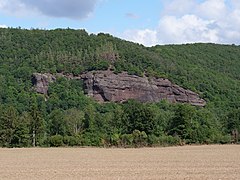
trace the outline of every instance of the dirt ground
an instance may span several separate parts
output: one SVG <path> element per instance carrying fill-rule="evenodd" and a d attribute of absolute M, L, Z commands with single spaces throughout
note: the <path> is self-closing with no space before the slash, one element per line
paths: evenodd
<path fill-rule="evenodd" d="M 208 145 L 204 146 L 191 146 L 175 147 L 153 148 L 127 149 L 119 149 L 113 148 L 111 149 L 97 148 L 16 148 L 10 149 L 0 148 L 0 179 L 58 179 L 145 179 L 197 179 L 201 180 L 208 179 L 228 180 L 233 179 L 240 179 L 240 145 Z"/>

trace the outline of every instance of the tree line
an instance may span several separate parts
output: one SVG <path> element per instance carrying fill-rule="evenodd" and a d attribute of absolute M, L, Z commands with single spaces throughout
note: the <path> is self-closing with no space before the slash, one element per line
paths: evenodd
<path fill-rule="evenodd" d="M 141 45 L 116 38 L 108 34 L 89 34 L 84 30 L 61 29 L 49 30 L 34 29 L 30 30 L 9 28 L 5 29 L 0 29 L 0 133 L 0 146 L 9 147 L 52 146 L 118 146 L 129 147 L 140 146 L 177 145 L 189 143 L 224 143 L 237 142 L 239 138 L 240 118 L 239 102 L 240 84 L 239 78 L 240 62 L 240 47 L 235 45 L 195 44 L 157 46 L 148 48 Z M 36 72 L 43 73 L 61 73 L 78 75 L 84 72 L 94 70 L 105 70 L 109 68 L 116 73 L 124 71 L 138 76 L 161 77 L 169 78 L 172 82 L 198 93 L 207 101 L 207 106 L 203 108 L 194 107 L 186 104 L 170 104 L 164 101 L 157 103 L 147 103 L 143 104 L 133 101 L 120 104 L 113 103 L 99 104 L 92 99 L 84 95 L 83 86 L 81 80 L 68 80 L 64 78 L 60 78 L 50 85 L 47 97 L 36 93 L 31 82 L 32 74 Z"/>
<path fill-rule="evenodd" d="M 68 80 L 64 78 L 59 78 L 56 82 L 52 83 L 49 88 L 49 96 L 47 102 L 44 96 L 33 92 L 29 98 L 28 109 L 22 110 L 21 104 L 18 108 L 17 104 L 2 104 L 0 107 L 0 146 L 5 147 L 64 146 L 83 146 L 126 147 L 159 146 L 193 144 L 228 143 L 238 140 L 231 136 L 233 130 L 239 130 L 240 111 L 234 111 L 228 114 L 225 126 L 219 122 L 217 117 L 213 114 L 209 108 L 196 107 L 186 104 L 171 104 L 166 101 L 162 101 L 158 103 L 143 103 L 133 100 L 120 104 L 110 102 L 101 104 L 84 95 L 80 80 Z"/>

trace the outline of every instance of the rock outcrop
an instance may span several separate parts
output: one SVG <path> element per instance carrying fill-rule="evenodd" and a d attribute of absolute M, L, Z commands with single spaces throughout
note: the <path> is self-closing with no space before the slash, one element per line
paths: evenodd
<path fill-rule="evenodd" d="M 84 83 L 84 89 L 86 94 L 92 97 L 96 100 L 100 102 L 122 102 L 126 101 L 130 99 L 134 99 L 143 102 L 158 102 L 161 100 L 165 99 L 172 103 L 188 103 L 197 106 L 205 106 L 206 103 L 205 100 L 201 99 L 198 94 L 189 90 L 183 88 L 171 82 L 167 79 L 161 78 L 157 78 L 139 77 L 134 75 L 130 75 L 125 72 L 117 74 L 115 74 L 111 71 L 91 71 L 76 77 L 69 75 L 58 74 L 55 76 L 60 76 L 65 77 L 69 79 L 82 79 Z M 33 73 L 33 84 L 35 85 L 35 89 L 38 93 L 47 94 L 48 88 L 48 84 L 56 80 L 56 77 L 50 74 Z"/>
<path fill-rule="evenodd" d="M 93 72 L 89 72 L 80 76 L 84 82 L 86 94 L 101 102 L 109 101 L 114 102 L 122 102 L 126 101 L 130 99 L 135 99 L 141 102 L 158 102 L 161 100 L 165 99 L 173 103 L 179 102 L 182 103 L 189 103 L 196 106 L 205 106 L 206 102 L 200 98 L 198 94 L 174 84 L 167 79 L 161 78 L 154 78 L 140 77 L 133 75 L 129 75 L 124 72 L 119 74 L 115 74 L 110 71 L 97 71 Z"/>
<path fill-rule="evenodd" d="M 56 79 L 56 77 L 49 73 L 42 74 L 40 73 L 34 73 L 32 78 L 32 82 L 34 86 L 35 91 L 39 93 L 44 94 L 46 95 L 48 92 L 48 88 L 49 84 L 55 81 Z"/>

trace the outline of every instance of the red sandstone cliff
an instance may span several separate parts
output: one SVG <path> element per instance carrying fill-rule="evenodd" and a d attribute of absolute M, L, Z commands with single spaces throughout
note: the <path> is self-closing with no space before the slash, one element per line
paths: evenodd
<path fill-rule="evenodd" d="M 130 99 L 135 99 L 141 102 L 157 102 L 161 100 L 165 99 L 173 103 L 177 102 L 182 103 L 187 103 L 198 106 L 205 106 L 206 103 L 205 100 L 201 99 L 197 93 L 191 91 L 174 84 L 167 79 L 161 78 L 157 78 L 139 77 L 134 75 L 130 75 L 125 72 L 117 74 L 115 74 L 111 71 L 91 71 L 93 72 L 88 72 L 78 77 L 63 75 L 59 75 L 71 79 L 82 79 L 84 83 L 84 89 L 86 94 L 92 97 L 96 100 L 102 102 L 110 101 L 111 102 L 122 102 L 126 101 Z M 54 76 L 50 74 L 43 74 L 35 73 L 33 76 L 35 80 L 35 87 L 36 91 L 43 94 L 47 94 L 48 84 L 55 80 Z"/>

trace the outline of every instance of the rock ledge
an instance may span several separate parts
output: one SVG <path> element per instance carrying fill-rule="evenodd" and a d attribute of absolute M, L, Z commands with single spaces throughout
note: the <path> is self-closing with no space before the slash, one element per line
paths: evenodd
<path fill-rule="evenodd" d="M 161 100 L 165 99 L 172 103 L 188 103 L 192 105 L 199 106 L 206 106 L 206 101 L 200 98 L 198 94 L 192 91 L 183 88 L 171 82 L 167 79 L 161 78 L 157 78 L 139 77 L 135 75 L 130 75 L 125 72 L 115 74 L 111 71 L 92 71 L 81 75 L 82 76 L 77 76 L 58 74 L 54 76 L 48 73 L 44 74 L 36 73 L 33 74 L 33 83 L 35 87 L 36 92 L 44 94 L 47 94 L 48 88 L 49 83 L 54 82 L 57 76 L 61 76 L 70 79 L 82 79 L 84 83 L 84 89 L 86 94 L 92 97 L 96 100 L 100 102 L 122 102 L 126 101 L 130 99 L 134 99 L 143 102 L 158 102 Z"/>
<path fill-rule="evenodd" d="M 116 102 L 122 102 L 126 101 L 130 99 L 135 99 L 141 102 L 158 102 L 161 100 L 165 99 L 172 103 L 180 102 L 181 103 L 189 103 L 196 106 L 205 106 L 206 104 L 205 100 L 201 99 L 198 94 L 192 91 L 183 88 L 171 82 L 167 79 L 161 78 L 157 78 L 139 77 L 134 75 L 130 75 L 125 72 L 117 74 L 115 74 L 111 71 L 97 71 L 93 72 L 87 72 L 86 74 L 82 74 L 81 77 L 83 79 L 85 87 L 85 93 L 92 97 L 98 101 L 103 102 L 107 101 Z"/>

